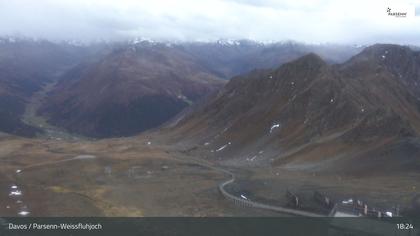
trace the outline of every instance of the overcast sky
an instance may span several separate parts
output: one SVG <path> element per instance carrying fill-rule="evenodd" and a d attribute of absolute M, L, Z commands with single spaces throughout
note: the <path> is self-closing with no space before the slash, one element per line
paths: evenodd
<path fill-rule="evenodd" d="M 64 39 L 87 40 L 119 40 L 137 37 L 143 37 L 158 40 L 173 40 L 202 41 L 223 39 L 250 39 L 262 41 L 270 41 L 293 40 L 311 43 L 363 43 L 386 42 L 420 45 L 420 16 L 401 18 L 388 16 L 386 12 L 387 7 L 395 5 L 392 1 L 378 0 L 350 0 L 345 1 L 331 0 L 260 0 L 114 0 L 0 0 L 0 35 L 18 35 L 59 40 Z M 410 4 L 417 7 L 417 16 L 420 12 L 420 0 L 400 0 L 399 3 Z"/>

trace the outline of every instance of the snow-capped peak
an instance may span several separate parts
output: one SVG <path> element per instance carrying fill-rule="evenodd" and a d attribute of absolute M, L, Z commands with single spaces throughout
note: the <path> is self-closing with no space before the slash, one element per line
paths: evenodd
<path fill-rule="evenodd" d="M 241 44 L 242 43 L 238 40 L 228 39 L 220 39 L 216 41 L 217 44 L 227 46 L 235 46 L 233 45 L 237 46 Z"/>
<path fill-rule="evenodd" d="M 149 38 L 143 37 L 137 37 L 133 39 L 129 42 L 132 44 L 147 43 L 155 43 L 157 42 Z"/>

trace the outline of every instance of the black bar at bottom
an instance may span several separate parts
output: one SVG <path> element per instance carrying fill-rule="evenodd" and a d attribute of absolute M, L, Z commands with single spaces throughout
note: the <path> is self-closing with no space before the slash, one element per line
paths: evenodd
<path fill-rule="evenodd" d="M 251 236 L 281 236 L 298 235 L 307 236 L 344 235 L 349 236 L 370 235 L 415 236 L 419 235 L 420 219 L 398 218 L 385 218 L 381 219 L 365 218 L 313 218 L 293 217 L 265 218 L 249 217 L 235 218 L 231 217 L 221 218 L 209 218 L 203 217 L 199 218 L 185 217 L 121 218 L 73 218 L 62 217 L 58 218 L 0 218 L 0 235 L 106 235 L 129 236 L 133 235 L 192 236 L 222 236 L 226 235 Z"/>

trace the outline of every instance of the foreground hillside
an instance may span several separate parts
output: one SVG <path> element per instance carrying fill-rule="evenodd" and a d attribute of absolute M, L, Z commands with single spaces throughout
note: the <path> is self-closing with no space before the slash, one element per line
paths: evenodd
<path fill-rule="evenodd" d="M 255 70 L 246 75 L 233 78 L 218 94 L 180 115 L 161 132 L 164 140 L 184 149 L 184 153 L 226 166 L 246 170 L 233 185 L 232 191 L 242 191 L 249 198 L 264 202 L 282 204 L 286 189 L 298 195 L 307 209 L 313 209 L 317 206 L 311 203 L 315 191 L 322 192 L 338 202 L 347 199 L 361 199 L 384 209 L 394 209 L 398 206 L 405 206 L 405 214 L 420 214 L 418 183 L 420 160 L 420 88 L 420 53 L 407 47 L 392 45 L 373 45 L 342 64 L 329 65 L 317 55 L 309 54 L 275 69 Z"/>
<path fill-rule="evenodd" d="M 216 186 L 227 178 L 225 174 L 208 167 L 180 153 L 171 147 L 157 143 L 154 137 L 148 136 L 120 139 L 111 139 L 93 142 L 85 141 L 74 142 L 39 139 L 27 139 L 0 133 L 0 210 L 0 216 L 56 216 L 117 216 L 124 217 L 161 216 L 248 216 L 252 215 L 273 216 L 274 213 L 238 208 L 223 199 L 219 194 Z"/>

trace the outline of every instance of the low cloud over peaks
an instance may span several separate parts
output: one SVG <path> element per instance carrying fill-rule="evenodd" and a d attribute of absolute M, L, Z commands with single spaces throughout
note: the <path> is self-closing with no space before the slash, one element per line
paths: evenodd
<path fill-rule="evenodd" d="M 88 41 L 93 40 L 118 40 L 136 37 L 145 37 L 158 40 L 184 40 L 188 41 L 203 40 L 214 40 L 222 38 L 241 39 L 251 39 L 263 41 L 278 41 L 291 39 L 311 43 L 331 42 L 336 43 L 370 43 L 379 42 L 413 44 L 420 44 L 420 17 L 401 18 L 391 17 L 386 14 L 387 2 L 376 0 L 367 2 L 362 0 L 344 1 L 321 0 L 315 1 L 294 0 L 286 1 L 262 0 L 205 0 L 201 1 L 187 0 L 172 1 L 166 0 L 145 1 L 123 0 L 65 0 L 61 1 L 45 0 L 34 1 L 26 0 L 0 1 L 0 35 L 20 35 L 58 40 L 65 39 L 72 39 Z M 414 3 L 407 1 L 403 4 L 410 4 L 418 8 Z"/>

